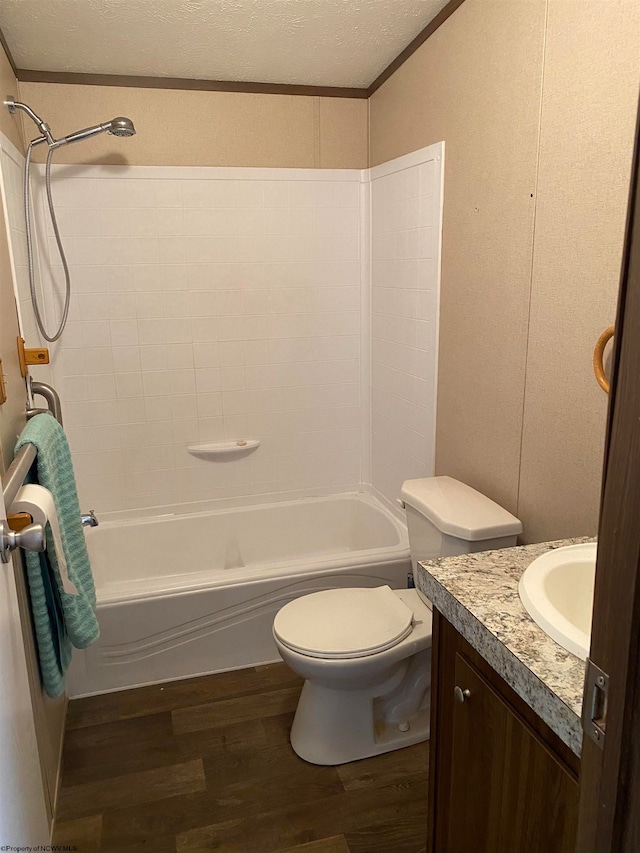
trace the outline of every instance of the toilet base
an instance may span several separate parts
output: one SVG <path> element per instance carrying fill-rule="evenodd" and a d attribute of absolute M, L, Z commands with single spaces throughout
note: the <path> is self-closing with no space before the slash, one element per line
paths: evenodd
<path fill-rule="evenodd" d="M 419 709 L 406 720 L 391 722 L 376 718 L 377 697 L 368 690 L 335 690 L 305 680 L 290 734 L 291 745 L 298 756 L 309 763 L 320 765 L 337 765 L 370 757 L 412 745 L 428 739 L 430 730 L 430 691 L 426 692 Z M 407 731 L 402 730 L 408 724 Z"/>

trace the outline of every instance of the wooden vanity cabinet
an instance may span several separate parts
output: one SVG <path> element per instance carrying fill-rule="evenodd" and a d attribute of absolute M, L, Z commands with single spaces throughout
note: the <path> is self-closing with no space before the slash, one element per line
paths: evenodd
<path fill-rule="evenodd" d="M 434 609 L 428 841 L 427 853 L 559 853 L 574 853 L 577 827 L 579 791 L 579 760 L 442 616 Z"/>

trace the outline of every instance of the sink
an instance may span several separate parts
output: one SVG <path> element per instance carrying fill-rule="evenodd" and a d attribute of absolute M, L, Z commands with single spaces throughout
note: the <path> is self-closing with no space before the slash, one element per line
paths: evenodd
<path fill-rule="evenodd" d="M 589 654 L 597 543 L 588 543 L 563 547 L 546 552 L 531 563 L 524 572 L 519 584 L 519 594 L 524 607 L 535 622 L 554 640 L 567 650 L 584 661 Z"/>

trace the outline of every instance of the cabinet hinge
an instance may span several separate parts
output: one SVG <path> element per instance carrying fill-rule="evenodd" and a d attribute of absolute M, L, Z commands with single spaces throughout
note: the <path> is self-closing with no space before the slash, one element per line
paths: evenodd
<path fill-rule="evenodd" d="M 607 706 L 609 683 L 609 676 L 587 657 L 585 673 L 585 684 L 582 715 L 582 726 L 584 733 L 603 749 L 605 739 Z"/>

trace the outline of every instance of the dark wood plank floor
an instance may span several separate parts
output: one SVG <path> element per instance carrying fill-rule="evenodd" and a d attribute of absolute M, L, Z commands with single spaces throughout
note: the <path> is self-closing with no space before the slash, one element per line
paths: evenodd
<path fill-rule="evenodd" d="M 214 850 L 241 853 L 424 853 L 426 830 L 428 745 L 423 744 L 337 767 L 320 767 L 304 763 L 291 749 L 288 736 L 302 682 L 282 663 L 71 701 L 69 708 L 63 760 L 62 785 L 58 802 L 53 843 L 76 846 L 79 853 L 106 851 L 113 853 L 191 853 Z"/>

